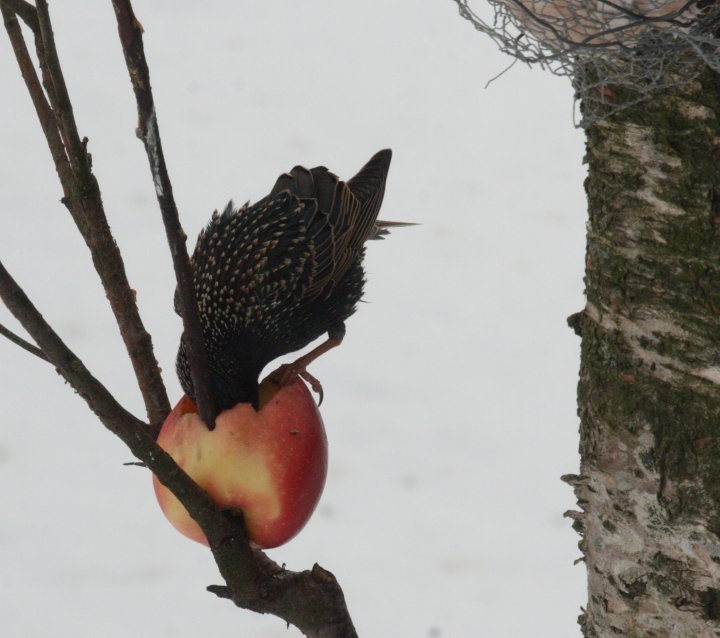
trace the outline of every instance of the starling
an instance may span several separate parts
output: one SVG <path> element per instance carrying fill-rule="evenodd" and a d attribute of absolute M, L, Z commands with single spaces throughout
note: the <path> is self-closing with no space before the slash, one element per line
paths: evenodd
<path fill-rule="evenodd" d="M 323 166 L 310 169 L 298 166 L 278 178 L 270 194 L 254 204 L 235 209 L 231 200 L 221 215 L 216 211 L 198 238 L 191 262 L 209 369 L 211 389 L 218 410 L 225 410 L 243 401 L 258 405 L 258 378 L 264 367 L 275 358 L 300 349 L 327 332 L 329 339 L 313 351 L 275 373 L 282 383 L 299 373 L 321 392 L 320 384 L 304 369 L 314 358 L 340 343 L 345 333 L 344 321 L 353 314 L 363 294 L 364 278 L 362 263 L 366 239 L 383 239 L 388 227 L 406 224 L 377 220 L 392 154 L 388 148 L 375 154 L 356 176 L 345 183 Z M 177 357 L 177 372 L 185 394 L 195 399 L 183 336 Z M 176 294 L 175 309 L 180 312 Z"/>

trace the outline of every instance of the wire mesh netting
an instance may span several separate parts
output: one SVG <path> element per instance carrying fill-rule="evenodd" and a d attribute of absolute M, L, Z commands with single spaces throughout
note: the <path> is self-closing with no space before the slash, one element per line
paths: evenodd
<path fill-rule="evenodd" d="M 658 91 L 694 80 L 706 65 L 720 72 L 720 40 L 717 35 L 720 22 L 720 3 L 706 0 L 674 1 L 650 0 L 564 0 L 556 1 L 524 0 L 454 0 L 458 5 L 460 14 L 472 23 L 476 29 L 490 36 L 502 50 L 521 62 L 539 65 L 559 75 L 569 76 L 583 105 L 581 125 L 585 126 L 613 112 L 644 100 Z"/>

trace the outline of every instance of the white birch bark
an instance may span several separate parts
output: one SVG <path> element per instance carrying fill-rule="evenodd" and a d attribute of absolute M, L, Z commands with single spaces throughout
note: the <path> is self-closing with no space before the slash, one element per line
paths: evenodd
<path fill-rule="evenodd" d="M 582 537 L 580 545 L 588 572 L 588 602 L 580 621 L 585 637 L 713 638 L 720 635 L 720 315 L 720 84 L 715 74 L 707 73 L 697 82 L 590 126 L 587 145 L 589 218 L 586 275 L 587 305 L 576 321 L 583 340 L 579 392 L 581 474 L 563 477 L 574 487 L 580 510 L 568 513 Z"/>

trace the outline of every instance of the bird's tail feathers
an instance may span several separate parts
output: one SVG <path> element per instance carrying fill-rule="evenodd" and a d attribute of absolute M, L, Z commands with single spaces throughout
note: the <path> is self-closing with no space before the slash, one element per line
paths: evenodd
<path fill-rule="evenodd" d="M 421 224 L 410 222 L 403 222 L 380 220 L 376 220 L 372 230 L 368 237 L 371 240 L 383 240 L 386 236 L 390 234 L 390 228 L 394 228 L 416 226 Z"/>
<path fill-rule="evenodd" d="M 356 175 L 346 182 L 348 187 L 353 194 L 364 204 L 370 199 L 375 199 L 377 202 L 377 208 L 379 209 L 392 156 L 392 151 L 389 149 L 383 149 L 375 154 L 360 170 Z"/>

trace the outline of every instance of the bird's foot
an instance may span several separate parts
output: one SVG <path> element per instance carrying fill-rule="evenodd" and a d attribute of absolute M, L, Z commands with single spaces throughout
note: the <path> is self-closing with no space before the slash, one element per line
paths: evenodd
<path fill-rule="evenodd" d="M 282 387 L 289 385 L 299 376 L 310 385 L 313 391 L 318 394 L 318 407 L 322 404 L 324 396 L 322 385 L 319 380 L 307 371 L 303 365 L 300 359 L 292 364 L 282 364 L 279 368 L 269 375 L 269 379 L 276 383 Z"/>
<path fill-rule="evenodd" d="M 316 378 L 307 371 L 307 366 L 320 356 L 329 350 L 338 346 L 342 342 L 345 331 L 344 324 L 340 323 L 329 332 L 329 338 L 311 351 L 290 364 L 283 364 L 268 377 L 272 380 L 282 386 L 290 385 L 298 375 L 305 380 L 319 396 L 318 407 L 322 404 L 324 394 L 322 386 L 318 379 Z"/>

